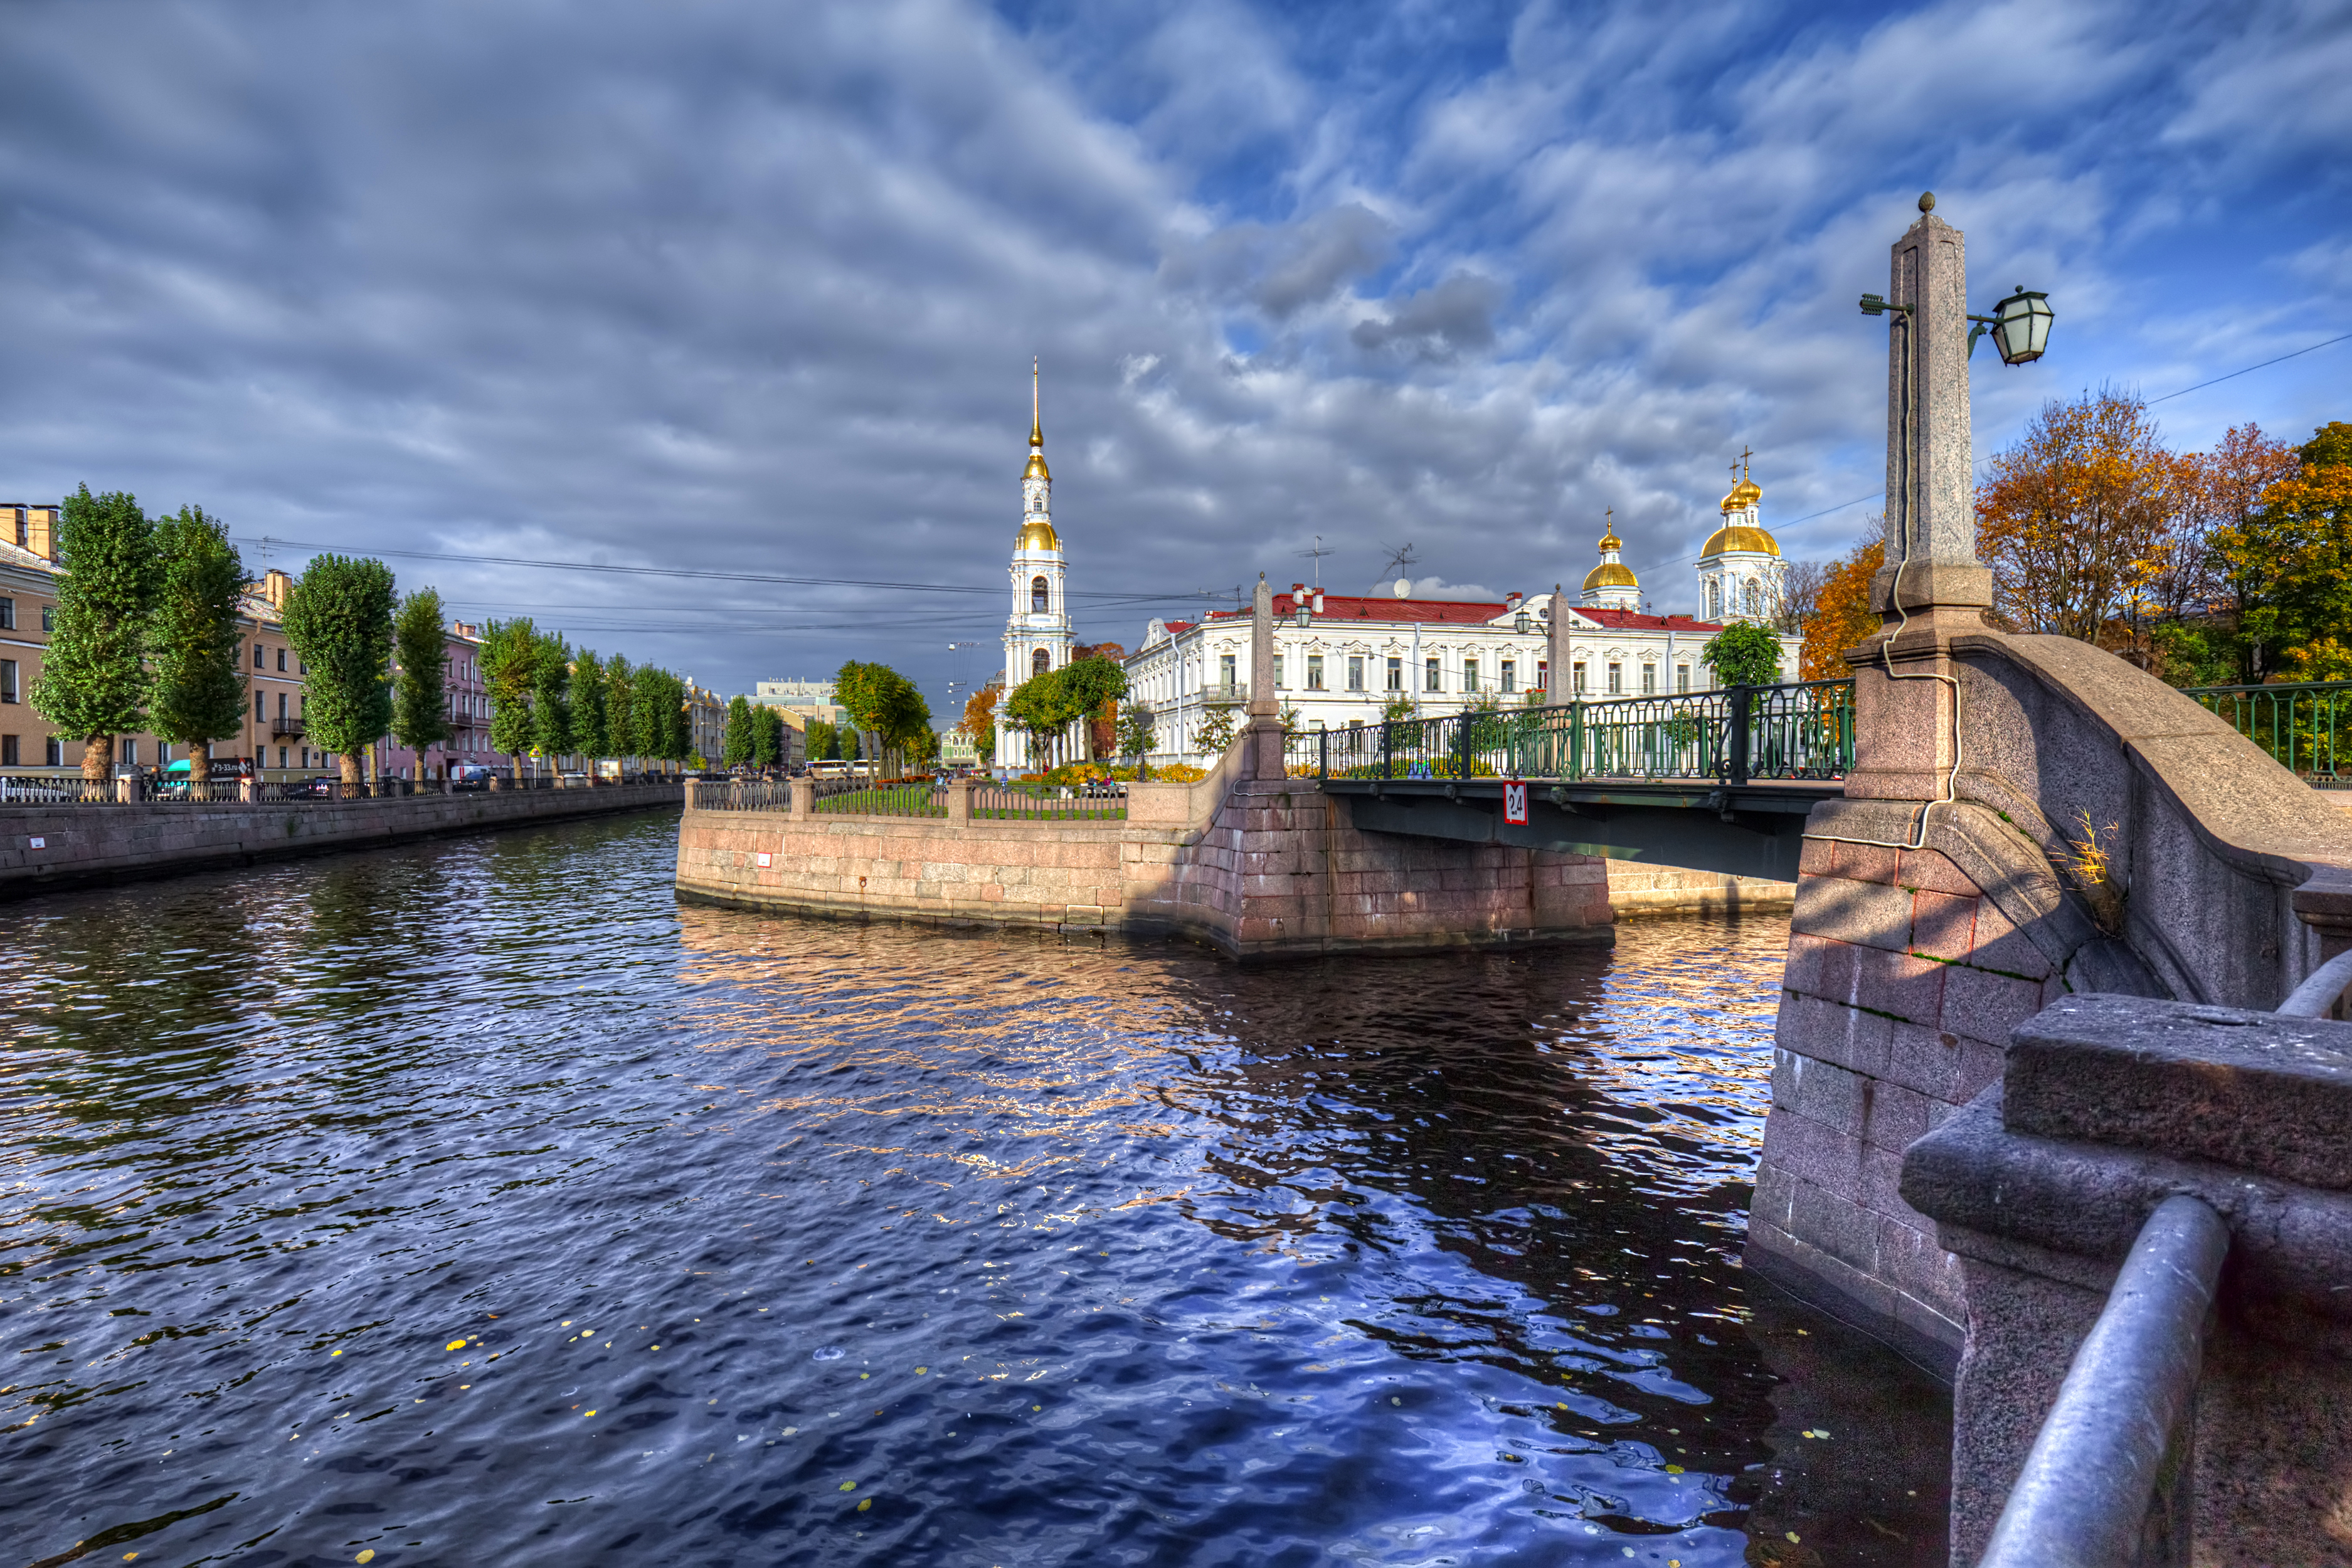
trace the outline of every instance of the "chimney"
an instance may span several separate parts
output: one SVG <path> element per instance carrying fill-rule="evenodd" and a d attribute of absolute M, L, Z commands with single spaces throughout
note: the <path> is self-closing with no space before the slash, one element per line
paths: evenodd
<path fill-rule="evenodd" d="M 283 612 L 294 579 L 281 569 L 270 568 L 265 574 L 262 585 L 264 597 L 275 607 Z"/>
<path fill-rule="evenodd" d="M 1505 608 L 1508 610 L 1516 610 L 1523 601 L 1523 595 L 1516 590 L 1506 595 Z"/>
<path fill-rule="evenodd" d="M 1313 613 L 1318 616 L 1324 614 L 1325 601 L 1325 595 L 1318 590 L 1313 596 Z"/>
<path fill-rule="evenodd" d="M 58 509 L 50 507 L 31 507 L 24 512 L 23 547 L 52 563 L 58 559 L 57 531 Z"/>
<path fill-rule="evenodd" d="M 1295 605 L 1305 602 L 1307 592 L 1307 584 L 1303 583 L 1294 583 L 1290 591 L 1291 596 Z"/>

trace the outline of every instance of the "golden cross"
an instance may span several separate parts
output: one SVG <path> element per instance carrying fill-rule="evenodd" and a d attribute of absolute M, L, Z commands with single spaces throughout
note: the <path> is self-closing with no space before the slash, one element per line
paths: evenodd
<path fill-rule="evenodd" d="M 1748 478 L 1748 468 L 1749 460 L 1752 456 L 1752 450 L 1744 447 L 1740 459 L 1741 478 Z"/>

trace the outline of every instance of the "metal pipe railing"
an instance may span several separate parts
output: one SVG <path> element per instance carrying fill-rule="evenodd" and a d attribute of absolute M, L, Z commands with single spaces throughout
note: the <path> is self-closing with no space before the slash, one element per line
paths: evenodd
<path fill-rule="evenodd" d="M 2206 1325 L 2231 1238 L 2226 1224 L 2210 1205 L 2197 1197 L 2179 1194 L 2160 1203 L 2138 1233 L 2096 1323 L 2078 1351 L 1993 1531 L 1978 1568 L 2130 1568 L 2142 1562 L 2151 1502 L 2170 1460 L 2200 1374 Z"/>

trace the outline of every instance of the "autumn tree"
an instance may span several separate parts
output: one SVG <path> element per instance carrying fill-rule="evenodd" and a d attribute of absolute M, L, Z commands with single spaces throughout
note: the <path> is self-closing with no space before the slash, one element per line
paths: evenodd
<path fill-rule="evenodd" d="M 44 654 L 43 672 L 28 694 L 33 709 L 66 733 L 83 740 L 81 765 L 85 781 L 95 784 L 108 778 L 117 735 L 143 727 L 149 679 L 144 662 L 149 614 L 157 582 L 152 525 L 131 494 L 117 491 L 93 497 L 86 484 L 64 502 L 59 520 L 58 557 L 65 570 L 58 581 L 56 623 Z"/>
<path fill-rule="evenodd" d="M 992 756 L 994 748 L 995 708 L 1004 690 L 1002 676 L 993 678 L 968 699 L 962 715 L 961 727 L 983 760 Z"/>
<path fill-rule="evenodd" d="M 2321 427 L 2297 453 L 2297 472 L 2267 487 L 2255 513 L 2241 527 L 2221 530 L 2216 550 L 2244 575 L 2263 574 L 2259 591 L 2247 595 L 2239 631 L 2253 650 L 2256 668 L 2273 668 L 2291 680 L 2352 679 L 2352 424 L 2337 422 Z"/>
<path fill-rule="evenodd" d="M 294 584 L 284 608 L 284 632 L 304 664 L 304 721 L 306 731 L 329 752 L 338 754 L 342 784 L 354 789 L 365 784 L 366 752 L 389 730 L 392 715 L 390 667 L 394 644 L 394 581 L 392 572 L 380 561 L 326 553 L 313 558 Z"/>
<path fill-rule="evenodd" d="M 151 721 L 157 735 L 189 747 L 192 786 L 210 778 L 212 742 L 239 734 L 245 721 L 247 683 L 244 669 L 240 604 L 245 578 L 244 566 L 223 525 L 195 507 L 184 507 L 176 516 L 160 521 L 152 532 L 157 584 L 149 633 Z"/>
<path fill-rule="evenodd" d="M 416 752 L 421 775 L 424 751 L 448 739 L 451 732 L 446 709 L 446 682 L 447 639 L 444 626 L 445 605 L 436 591 L 429 587 L 404 596 L 400 602 L 394 626 L 395 674 L 390 728 L 395 740 Z"/>
<path fill-rule="evenodd" d="M 1883 531 L 1874 525 L 1840 560 L 1823 564 L 1819 584 L 1801 627 L 1803 642 L 1801 651 L 1799 679 L 1806 680 L 1843 679 L 1850 672 L 1844 654 L 1874 636 L 1881 628 L 1882 617 L 1871 605 L 1872 581 L 1884 563 Z"/>
<path fill-rule="evenodd" d="M 1995 457 L 1977 501 L 1981 552 L 1994 573 L 1995 609 L 2024 630 L 2053 633 L 2095 643 L 2110 624 L 2121 621 L 2136 628 L 2187 497 L 2180 471 L 2137 395 L 2104 387 L 2075 400 L 2046 403 L 2016 443 Z"/>

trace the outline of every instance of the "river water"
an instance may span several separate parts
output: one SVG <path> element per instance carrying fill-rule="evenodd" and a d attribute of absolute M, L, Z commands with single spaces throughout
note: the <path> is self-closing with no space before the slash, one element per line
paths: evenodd
<path fill-rule="evenodd" d="M 1751 1286 L 1737 1261 L 1764 1113 L 1782 921 L 1628 921 L 1611 945 L 1241 969 L 1197 949 L 822 923 L 677 906 L 670 890 L 675 820 L 650 815 L 35 900 L 6 910 L 5 1209 L 0 1215 L 0 1562 L 288 1564 L 1773 1564 L 1941 1563 L 1948 1398 L 1896 1360 Z"/>

